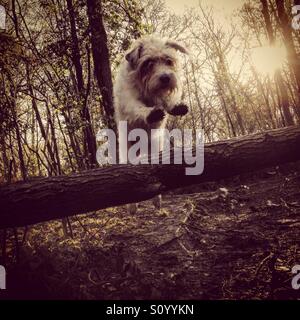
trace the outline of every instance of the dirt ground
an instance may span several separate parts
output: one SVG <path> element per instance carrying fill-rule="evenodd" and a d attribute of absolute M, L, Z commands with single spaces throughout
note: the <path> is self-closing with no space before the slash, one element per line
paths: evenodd
<path fill-rule="evenodd" d="M 6 262 L 8 274 L 6 297 L 20 298 L 59 299 L 300 299 L 300 291 L 291 288 L 292 267 L 300 262 L 300 163 L 269 169 L 216 183 L 194 186 L 164 195 L 161 213 L 154 210 L 151 201 L 141 202 L 138 214 L 129 217 L 124 206 L 103 210 L 86 215 L 69 218 L 73 236 L 64 236 L 61 220 L 30 226 L 24 239 L 24 228 L 18 229 L 18 245 L 16 245 L 16 232 L 9 230 L 7 235 Z"/>

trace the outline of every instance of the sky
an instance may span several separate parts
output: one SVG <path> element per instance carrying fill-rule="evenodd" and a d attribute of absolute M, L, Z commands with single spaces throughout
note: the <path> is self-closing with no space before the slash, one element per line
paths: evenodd
<path fill-rule="evenodd" d="M 221 0 L 202 0 L 202 4 L 205 6 L 206 5 L 212 5 L 218 9 L 218 10 L 223 11 L 225 15 L 228 14 L 232 13 L 234 9 L 240 8 L 245 1 L 246 0 L 225 0 L 227 1 Z M 181 13 L 184 9 L 186 7 L 194 7 L 198 5 L 199 1 L 200 0 L 165 0 L 168 7 L 174 11 L 176 13 Z"/>

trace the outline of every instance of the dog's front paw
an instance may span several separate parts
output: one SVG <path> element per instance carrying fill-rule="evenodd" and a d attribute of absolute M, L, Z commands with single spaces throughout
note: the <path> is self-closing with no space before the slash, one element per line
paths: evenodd
<path fill-rule="evenodd" d="M 150 124 L 157 122 L 158 122 L 164 119 L 165 115 L 165 112 L 163 110 L 159 109 L 154 109 L 154 110 L 150 112 L 150 113 L 147 117 L 147 122 Z"/>
<path fill-rule="evenodd" d="M 177 104 L 179 105 L 175 105 L 173 109 L 169 111 L 169 115 L 170 114 L 174 116 L 182 116 L 187 114 L 189 110 L 187 106 L 184 104 Z"/>

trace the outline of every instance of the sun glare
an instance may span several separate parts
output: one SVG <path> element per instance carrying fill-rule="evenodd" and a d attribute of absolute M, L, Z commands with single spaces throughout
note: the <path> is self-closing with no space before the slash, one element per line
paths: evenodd
<path fill-rule="evenodd" d="M 261 47 L 253 48 L 251 54 L 252 61 L 253 65 L 258 72 L 261 73 L 266 73 L 271 74 L 282 67 L 286 58 L 286 52 L 284 48 L 283 47 L 275 46 L 264 46 L 266 47 Z"/>

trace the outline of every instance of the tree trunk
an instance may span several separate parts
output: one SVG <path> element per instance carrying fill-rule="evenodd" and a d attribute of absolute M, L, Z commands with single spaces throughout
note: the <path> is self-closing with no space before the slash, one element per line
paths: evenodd
<path fill-rule="evenodd" d="M 80 102 L 80 112 L 83 123 L 83 131 L 85 148 L 85 156 L 87 161 L 89 165 L 96 165 L 96 141 L 94 132 L 91 123 L 91 119 L 86 97 L 86 90 L 84 86 L 83 73 L 79 43 L 76 27 L 75 13 L 72 0 L 67 0 L 67 4 L 70 22 L 71 29 L 72 45 L 72 60 L 75 68 L 77 84 L 78 94 Z"/>
<path fill-rule="evenodd" d="M 294 125 L 294 122 L 293 117 L 290 110 L 288 92 L 282 76 L 279 70 L 275 72 L 275 80 L 279 88 L 280 96 L 280 103 L 284 117 L 284 125 L 287 126 Z"/>
<path fill-rule="evenodd" d="M 83 72 L 81 62 L 81 57 L 80 53 L 79 44 L 76 27 L 75 13 L 73 5 L 72 0 L 67 0 L 67 6 L 69 15 L 71 31 L 72 43 L 72 59 L 75 69 L 79 94 L 84 94 L 84 87 Z"/>
<path fill-rule="evenodd" d="M 293 39 L 292 30 L 290 22 L 284 6 L 284 1 L 280 0 L 276 0 L 276 5 L 280 23 L 280 26 L 282 31 L 284 43 L 287 51 L 289 64 L 294 74 L 296 80 L 297 88 L 298 100 L 297 113 L 299 119 L 300 117 L 300 70 L 299 57 L 297 53 Z"/>
<path fill-rule="evenodd" d="M 58 169 L 57 164 L 54 153 L 53 151 L 43 123 L 36 101 L 34 93 L 31 82 L 30 75 L 29 66 L 30 65 L 26 64 L 26 72 L 28 88 L 29 92 L 31 96 L 32 107 L 35 113 L 38 124 L 43 138 L 45 142 L 46 147 L 51 160 L 51 161 L 48 162 L 51 169 L 51 173 L 53 170 L 55 174 L 58 174 L 59 170 Z"/>
<path fill-rule="evenodd" d="M 150 199 L 158 194 L 183 186 L 217 180 L 287 162 L 300 160 L 300 126 L 293 126 L 224 141 L 209 144 L 205 145 L 205 168 L 202 175 L 189 176 L 185 174 L 186 167 L 191 166 L 186 164 L 176 165 L 116 165 L 87 171 L 77 174 L 37 179 L 32 181 L 15 183 L 10 185 L 4 185 L 0 187 L 0 228 L 26 225 L 92 211 L 113 206 Z"/>
<path fill-rule="evenodd" d="M 283 78 L 279 69 L 277 70 L 276 70 L 274 78 L 279 88 L 280 94 L 280 105 L 283 111 L 284 117 L 285 125 L 293 125 L 294 123 L 292 115 L 290 111 L 289 103 L 289 99 L 287 89 L 284 82 Z M 264 19 L 268 36 L 269 40 L 271 46 L 275 44 L 275 37 L 272 26 L 271 21 L 268 4 L 267 0 L 261 0 L 262 5 L 263 7 L 262 12 Z"/>
<path fill-rule="evenodd" d="M 275 37 L 272 26 L 271 19 L 269 11 L 268 3 L 267 0 L 260 0 L 260 1 L 262 5 L 262 12 L 264 19 L 267 32 L 270 44 L 270 45 L 274 45 L 275 41 Z"/>
<path fill-rule="evenodd" d="M 87 12 L 89 21 L 91 37 L 92 51 L 95 73 L 102 98 L 102 103 L 105 114 L 106 125 L 110 128 L 114 129 L 115 127 L 114 119 L 113 96 L 113 88 L 109 53 L 107 36 L 103 21 L 102 4 L 101 0 L 87 0 Z"/>

